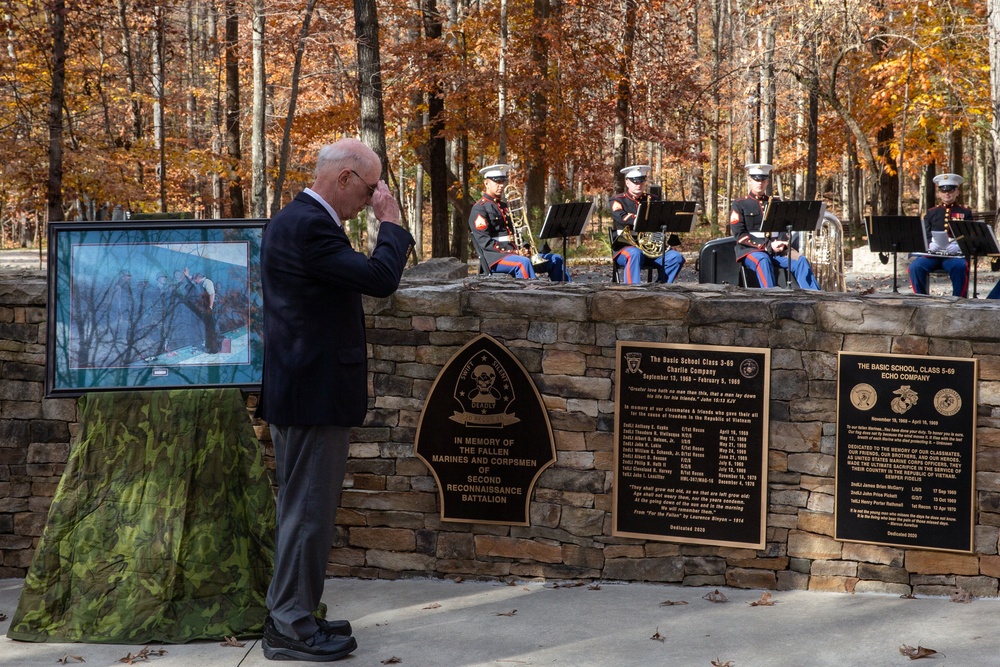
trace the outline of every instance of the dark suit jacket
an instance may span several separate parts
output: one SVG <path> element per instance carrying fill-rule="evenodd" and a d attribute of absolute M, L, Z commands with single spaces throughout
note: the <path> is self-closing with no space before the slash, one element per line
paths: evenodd
<path fill-rule="evenodd" d="M 346 234 L 315 199 L 302 192 L 265 226 L 262 242 L 261 269 L 264 305 L 264 364 L 261 396 L 257 416 L 280 426 L 307 425 L 359 426 L 363 421 L 367 410 L 367 357 L 362 294 L 385 298 L 396 291 L 413 239 L 409 232 L 396 224 L 382 223 L 371 258 L 353 249 Z"/>

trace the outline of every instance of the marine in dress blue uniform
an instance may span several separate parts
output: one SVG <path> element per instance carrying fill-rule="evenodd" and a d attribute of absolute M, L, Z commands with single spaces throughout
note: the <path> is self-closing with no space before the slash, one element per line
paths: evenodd
<path fill-rule="evenodd" d="M 762 163 L 754 163 L 746 165 L 749 187 L 749 196 L 734 201 L 731 208 L 730 225 L 731 234 L 736 240 L 736 260 L 754 271 L 762 289 L 776 286 L 776 270 L 789 268 L 799 286 L 804 289 L 819 290 L 819 285 L 813 274 L 811 265 L 805 257 L 789 258 L 791 251 L 786 233 L 771 234 L 770 238 L 761 233 L 764 209 L 769 199 L 767 189 L 773 165 Z"/>
<path fill-rule="evenodd" d="M 496 164 L 479 170 L 484 179 L 484 193 L 470 211 L 469 226 L 478 247 L 484 253 L 486 261 L 494 273 L 507 273 L 522 279 L 535 279 L 537 273 L 548 273 L 552 281 L 570 280 L 562 255 L 549 252 L 538 253 L 542 261 L 533 265 L 531 258 L 524 256 L 515 244 L 514 225 L 507 202 L 503 200 L 503 192 L 509 177 L 510 166 L 505 164 Z"/>
<path fill-rule="evenodd" d="M 956 203 L 964 179 L 958 174 L 948 173 L 935 176 L 934 181 L 941 204 L 927 211 L 923 221 L 924 235 L 928 243 L 928 250 L 932 255 L 913 255 L 908 271 L 913 292 L 917 294 L 929 294 L 928 282 L 929 272 L 942 270 L 946 271 L 951 279 L 953 296 L 966 297 L 968 288 L 969 266 L 950 230 L 950 221 L 955 220 L 971 220 L 973 215 L 972 211 Z M 948 232 L 948 243 L 942 246 L 935 241 L 933 232 Z M 997 298 L 992 294 L 998 291 L 996 286 L 987 298 Z"/>
<path fill-rule="evenodd" d="M 609 203 L 616 230 L 616 238 L 613 244 L 613 259 L 617 265 L 623 267 L 625 284 L 637 284 L 641 282 L 641 269 L 651 267 L 657 269 L 657 282 L 666 283 L 673 283 L 685 262 L 683 255 L 674 248 L 668 248 L 665 253 L 655 259 L 647 256 L 637 247 L 621 240 L 620 234 L 627 227 L 632 228 L 633 238 L 635 234 L 634 225 L 639 203 L 646 197 L 651 197 L 653 201 L 659 199 L 646 194 L 646 182 L 651 168 L 647 165 L 633 165 L 623 169 L 619 172 L 625 175 L 626 191 L 612 196 Z"/>

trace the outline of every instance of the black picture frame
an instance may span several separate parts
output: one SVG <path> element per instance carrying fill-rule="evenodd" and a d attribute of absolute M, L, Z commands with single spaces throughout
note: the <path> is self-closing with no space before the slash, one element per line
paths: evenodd
<path fill-rule="evenodd" d="M 263 362 L 263 304 L 260 276 L 260 247 L 265 220 L 251 219 L 193 221 L 164 220 L 101 222 L 54 222 L 49 224 L 46 371 L 46 397 L 77 396 L 93 391 L 200 388 L 234 388 L 259 392 Z"/>

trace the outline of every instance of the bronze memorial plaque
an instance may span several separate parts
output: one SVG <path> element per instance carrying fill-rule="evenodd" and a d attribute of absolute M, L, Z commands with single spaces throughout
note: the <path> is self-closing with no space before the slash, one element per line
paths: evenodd
<path fill-rule="evenodd" d="M 615 535 L 710 545 L 763 548 L 765 544 L 767 421 L 769 393 L 770 349 L 621 342 L 617 346 L 616 385 L 615 480 L 613 503 L 613 531 Z"/>
<path fill-rule="evenodd" d="M 974 523 L 975 437 L 977 361 L 973 359 L 848 353 L 840 352 L 838 361 L 837 422 L 835 505 L 835 538 L 839 540 L 964 552 L 974 551 Z"/>
<path fill-rule="evenodd" d="M 477 337 L 456 353 L 440 372 L 425 403 L 418 426 L 414 447 L 416 455 L 430 468 L 438 486 L 442 521 L 529 525 L 528 508 L 532 489 L 540 473 L 555 460 L 555 446 L 550 424 L 542 399 L 526 370 L 512 353 L 494 338 L 484 334 Z"/>

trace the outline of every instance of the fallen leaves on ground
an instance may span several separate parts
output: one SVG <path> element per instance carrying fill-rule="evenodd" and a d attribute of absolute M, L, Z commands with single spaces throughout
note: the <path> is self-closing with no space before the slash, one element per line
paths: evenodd
<path fill-rule="evenodd" d="M 589 586 L 588 585 L 588 590 L 594 590 L 592 591 L 601 590 L 601 585 L 596 583 Z"/>
<path fill-rule="evenodd" d="M 758 600 L 750 603 L 750 606 L 773 606 L 775 602 L 771 599 L 772 595 L 768 592 L 763 592 L 761 598 Z"/>
<path fill-rule="evenodd" d="M 441 607 L 441 605 L 440 604 L 435 602 L 428 605 L 422 608 L 422 609 L 427 610 L 436 609 Z"/>
<path fill-rule="evenodd" d="M 649 638 L 652 640 L 660 641 L 661 642 L 665 642 L 665 636 L 661 635 L 658 630 L 658 626 L 655 631 L 654 634 Z"/>
<path fill-rule="evenodd" d="M 561 583 L 546 584 L 545 587 L 554 589 L 563 588 L 571 588 L 578 587 L 586 585 L 585 582 L 567 582 Z"/>
<path fill-rule="evenodd" d="M 728 598 L 720 591 L 717 589 L 703 596 L 703 598 L 711 602 L 716 603 L 723 603 L 728 602 Z"/>
<path fill-rule="evenodd" d="M 899 648 L 900 653 L 908 657 L 913 660 L 925 658 L 939 653 L 935 650 L 919 646 L 915 648 L 911 646 L 903 644 Z"/>
<path fill-rule="evenodd" d="M 956 592 L 950 596 L 952 602 L 969 604 L 971 602 L 974 596 L 968 591 L 959 587 Z"/>
<path fill-rule="evenodd" d="M 227 647 L 241 648 L 245 647 L 245 643 L 238 641 L 234 635 L 233 637 L 226 637 L 224 642 L 221 643 L 220 646 Z"/>
<path fill-rule="evenodd" d="M 678 601 L 666 600 L 662 602 L 661 601 L 660 606 L 668 606 L 685 605 L 689 603 L 686 601 Z"/>
<path fill-rule="evenodd" d="M 913 600 L 917 599 L 916 595 L 912 594 L 904 594 L 899 596 L 902 599 L 908 599 Z"/>
<path fill-rule="evenodd" d="M 2 613 L 0 613 L 0 622 L 4 622 L 4 621 L 8 620 L 8 618 L 6 614 Z"/>
<path fill-rule="evenodd" d="M 71 662 L 86 662 L 82 656 L 66 654 L 56 662 L 60 664 L 68 664 Z"/>
<path fill-rule="evenodd" d="M 509 612 L 501 612 L 494 614 L 497 616 L 504 616 L 511 617 L 515 615 L 517 611 L 518 610 L 514 609 Z"/>
<path fill-rule="evenodd" d="M 718 658 L 710 663 L 714 667 L 734 667 L 736 662 L 731 661 L 721 662 Z"/>
<path fill-rule="evenodd" d="M 394 656 L 382 661 L 381 660 L 381 664 L 398 664 L 402 662 L 401 658 Z"/>
<path fill-rule="evenodd" d="M 124 657 L 119 660 L 119 662 L 130 665 L 132 665 L 138 662 L 144 662 L 149 661 L 150 657 L 159 657 L 167 654 L 166 649 L 151 649 L 145 646 L 142 650 L 135 654 L 129 653 Z"/>

